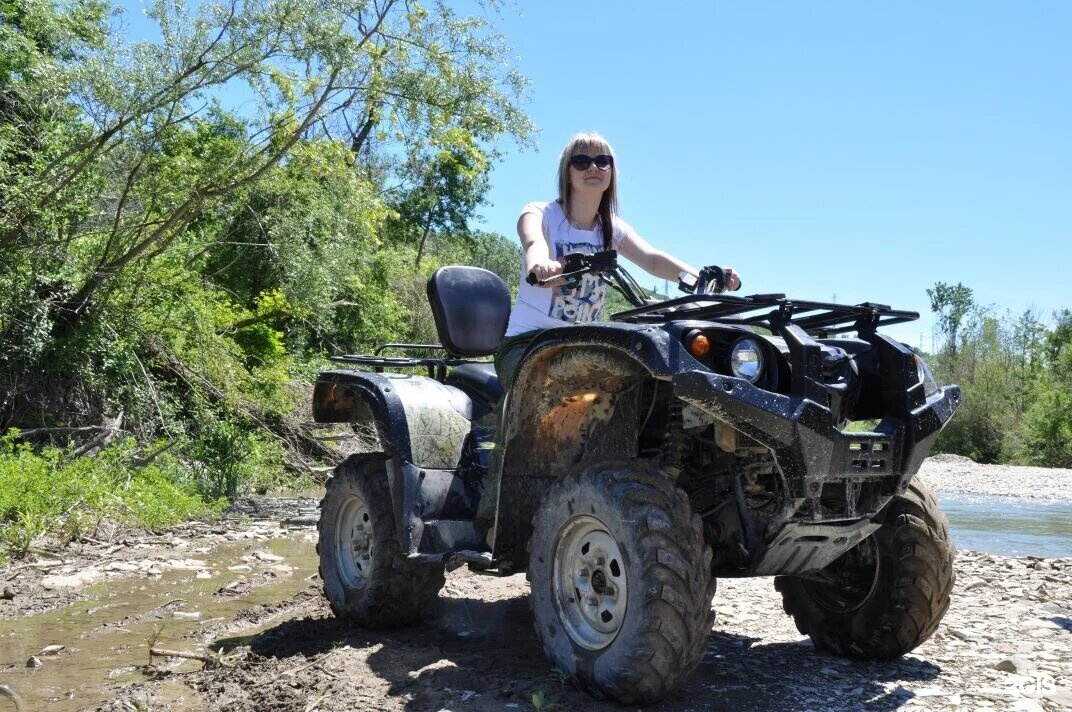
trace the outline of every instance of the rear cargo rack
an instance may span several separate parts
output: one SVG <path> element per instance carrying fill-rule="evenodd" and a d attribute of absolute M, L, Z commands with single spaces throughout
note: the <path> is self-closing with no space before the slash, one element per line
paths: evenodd
<path fill-rule="evenodd" d="M 330 361 L 359 365 L 373 368 L 374 372 L 381 373 L 386 369 L 401 369 L 426 368 L 429 377 L 442 380 L 448 367 L 477 363 L 487 363 L 486 359 L 457 358 L 448 355 L 436 356 L 385 356 L 381 354 L 386 350 L 391 349 L 406 352 L 446 352 L 445 346 L 434 344 L 386 343 L 375 349 L 374 355 L 350 354 L 334 355 L 329 357 Z"/>
<path fill-rule="evenodd" d="M 790 299 L 783 294 L 758 294 L 747 296 L 721 295 L 691 295 L 651 304 L 612 315 L 611 320 L 633 323 L 661 323 L 671 319 L 683 319 L 727 322 L 741 325 L 760 326 L 776 330 L 779 324 L 794 324 L 813 336 L 824 337 L 847 332 L 872 332 L 882 327 L 919 319 L 919 312 L 895 310 L 886 305 L 867 302 L 856 305 L 850 305 Z"/>

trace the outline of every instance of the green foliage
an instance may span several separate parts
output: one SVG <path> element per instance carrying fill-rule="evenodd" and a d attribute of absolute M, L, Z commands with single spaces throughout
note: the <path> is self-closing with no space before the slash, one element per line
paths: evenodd
<path fill-rule="evenodd" d="M 935 311 L 945 310 L 938 327 L 947 335 L 941 351 L 928 359 L 940 382 L 960 384 L 963 394 L 961 407 L 936 441 L 934 451 L 960 453 L 978 461 L 1065 467 L 1072 466 L 1072 415 L 1068 415 L 1072 404 L 1071 348 L 1066 348 L 1072 314 L 1066 311 L 1056 315 L 1056 327 L 1050 332 L 1036 315 L 1028 311 L 1014 319 L 1009 314 L 999 319 L 990 309 L 970 303 L 971 290 L 961 285 L 950 287 L 941 284 L 929 291 Z"/>
<path fill-rule="evenodd" d="M 956 358 L 958 347 L 958 338 L 965 318 L 972 310 L 974 306 L 973 291 L 959 282 L 954 286 L 938 282 L 933 289 L 927 289 L 927 293 L 930 298 L 932 311 L 937 315 L 938 328 L 946 338 L 945 351 L 948 358 L 952 361 Z"/>
<path fill-rule="evenodd" d="M 206 504 L 196 492 L 179 462 L 165 455 L 142 467 L 133 467 L 136 445 L 132 439 L 126 439 L 92 457 L 71 458 L 66 450 L 47 448 L 36 454 L 28 444 L 18 442 L 16 435 L 0 437 L 0 547 L 17 556 L 24 554 L 39 535 L 54 533 L 67 540 L 83 534 L 91 535 L 102 522 L 109 521 L 137 527 L 160 528 L 193 516 L 209 515 L 219 510 L 222 503 Z"/>
<path fill-rule="evenodd" d="M 210 500 L 274 486 L 284 478 L 284 450 L 273 432 L 296 407 L 295 377 L 307 377 L 326 353 L 370 349 L 384 342 L 433 338 L 423 280 L 438 264 L 471 263 L 487 266 L 516 286 L 519 257 L 514 241 L 473 229 L 503 137 L 526 145 L 533 127 L 519 109 L 526 82 L 510 69 L 508 48 L 483 20 L 460 16 L 443 4 L 368 3 L 363 0 L 275 0 L 218 4 L 153 1 L 146 13 L 160 28 L 160 41 L 131 44 L 111 29 L 118 8 L 100 0 L 0 0 L 0 427 L 93 425 L 122 417 L 123 429 L 145 444 L 164 437 L 190 468 L 184 475 L 178 459 L 130 469 L 131 443 L 86 460 L 86 471 L 64 451 L 7 449 L 4 461 L 26 465 L 17 487 L 29 504 L 4 510 L 5 531 L 22 546 L 58 521 L 78 526 L 82 511 L 115 515 L 99 493 L 57 518 L 57 506 L 36 483 L 61 471 L 88 492 L 153 490 L 167 483 Z M 116 495 L 133 522 L 158 522 L 134 495 Z"/>
<path fill-rule="evenodd" d="M 243 490 L 266 490 L 282 479 L 284 452 L 278 441 L 267 438 L 247 426 L 225 419 L 212 418 L 210 413 L 204 413 L 186 450 L 195 462 L 194 470 L 196 474 L 194 481 L 198 490 L 205 499 L 210 501 L 220 498 L 234 499 Z"/>

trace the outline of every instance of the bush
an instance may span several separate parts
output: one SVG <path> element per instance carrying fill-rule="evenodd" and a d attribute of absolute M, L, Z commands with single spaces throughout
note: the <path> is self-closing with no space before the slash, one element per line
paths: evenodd
<path fill-rule="evenodd" d="M 95 533 L 105 523 L 152 529 L 159 529 L 189 518 L 219 513 L 224 501 L 207 502 L 200 497 L 187 472 L 178 461 L 165 455 L 142 467 L 133 467 L 137 446 L 132 438 L 125 439 L 94 456 L 70 459 L 68 451 L 50 447 L 36 453 L 29 444 L 18 442 L 17 430 L 0 439 L 0 557 L 8 553 L 24 555 L 37 537 L 49 533 L 56 534 L 64 541 Z"/>

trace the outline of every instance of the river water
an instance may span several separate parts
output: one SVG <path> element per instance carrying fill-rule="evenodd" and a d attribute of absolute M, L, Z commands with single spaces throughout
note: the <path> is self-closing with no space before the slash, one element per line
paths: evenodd
<path fill-rule="evenodd" d="M 958 548 L 1012 556 L 1036 556 L 1048 558 L 1072 557 L 1072 500 L 1053 501 L 960 494 L 940 494 L 936 498 L 950 522 L 952 537 Z"/>

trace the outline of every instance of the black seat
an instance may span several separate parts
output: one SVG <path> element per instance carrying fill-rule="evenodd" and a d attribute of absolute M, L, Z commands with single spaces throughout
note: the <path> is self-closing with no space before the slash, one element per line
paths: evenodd
<path fill-rule="evenodd" d="M 493 362 L 464 364 L 453 368 L 444 381 L 448 385 L 454 385 L 463 389 L 472 396 L 476 396 L 492 408 L 502 398 L 503 392 Z M 478 419 L 482 412 L 474 415 L 474 419 Z"/>
<path fill-rule="evenodd" d="M 452 357 L 476 357 L 492 355 L 497 351 L 505 333 L 511 306 L 510 293 L 504 282 L 496 274 L 481 268 L 466 266 L 447 266 L 434 271 L 428 282 L 427 291 L 440 342 Z M 492 408 L 503 394 L 492 363 L 478 364 L 464 364 L 453 369 L 445 382 L 460 387 Z"/>

